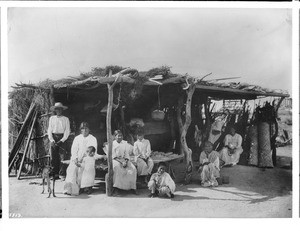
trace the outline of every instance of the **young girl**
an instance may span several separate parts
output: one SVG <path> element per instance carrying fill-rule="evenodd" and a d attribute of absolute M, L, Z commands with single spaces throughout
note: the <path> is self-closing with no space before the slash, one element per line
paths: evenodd
<path fill-rule="evenodd" d="M 86 154 L 81 164 L 80 165 L 83 169 L 82 177 L 81 182 L 81 189 L 83 189 L 87 194 L 91 194 L 92 192 L 92 188 L 94 185 L 95 173 L 95 160 L 97 159 L 104 158 L 104 156 L 102 155 L 95 154 L 96 149 L 92 146 L 89 146 L 86 151 Z"/>
<path fill-rule="evenodd" d="M 144 176 L 144 179 L 146 184 L 148 183 L 147 179 L 149 174 L 150 175 L 151 175 L 154 165 L 153 161 L 150 156 L 151 154 L 151 148 L 150 141 L 146 139 L 144 139 L 144 130 L 140 129 L 137 134 L 137 141 L 134 143 L 133 152 L 136 158 L 137 168 L 137 174 L 140 176 Z"/>

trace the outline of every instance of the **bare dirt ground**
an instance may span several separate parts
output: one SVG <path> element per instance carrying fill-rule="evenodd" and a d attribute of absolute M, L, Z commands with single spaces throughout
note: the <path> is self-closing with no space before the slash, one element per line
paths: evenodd
<path fill-rule="evenodd" d="M 220 173 L 225 176 L 229 176 L 230 183 L 221 185 L 215 188 L 204 188 L 200 186 L 196 172 L 193 177 L 193 183 L 189 185 L 185 185 L 181 184 L 184 170 L 184 164 L 180 163 L 174 163 L 174 168 L 177 176 L 175 198 L 171 199 L 152 198 L 148 198 L 148 190 L 144 188 L 138 190 L 139 195 L 133 195 L 129 193 L 122 193 L 120 197 L 107 197 L 105 193 L 105 187 L 103 181 L 96 180 L 93 194 L 90 195 L 82 194 L 77 197 L 62 195 L 64 181 L 57 181 L 57 185 L 56 190 L 57 198 L 52 197 L 48 199 L 46 194 L 41 194 L 42 186 L 28 183 L 41 183 L 41 178 L 35 178 L 19 180 L 15 178 L 9 178 L 10 200 L 10 213 L 15 213 L 19 214 L 23 217 L 292 217 L 292 170 L 288 168 L 291 161 L 292 146 L 284 147 L 277 149 L 279 167 L 264 170 L 258 168 L 238 165 L 230 168 L 223 168 Z"/>

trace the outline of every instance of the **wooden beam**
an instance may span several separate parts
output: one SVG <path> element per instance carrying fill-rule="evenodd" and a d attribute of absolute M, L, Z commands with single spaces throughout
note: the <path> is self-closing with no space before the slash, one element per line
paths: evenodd
<path fill-rule="evenodd" d="M 155 81 L 155 82 L 150 79 L 144 82 L 144 86 L 157 86 L 157 84 L 167 85 L 168 84 L 177 84 L 184 83 L 187 78 L 194 80 L 194 83 L 196 83 L 196 88 L 210 92 L 230 93 L 234 95 L 239 95 L 234 98 L 243 96 L 247 98 L 252 97 L 253 99 L 259 96 L 266 96 L 285 97 L 289 97 L 289 94 L 273 93 L 269 93 L 250 91 L 239 89 L 226 88 L 215 86 L 209 86 L 203 85 L 203 81 L 197 81 L 197 78 L 187 75 L 178 75 L 175 77 L 167 79 L 160 81 Z M 132 73 L 139 73 L 135 69 L 127 68 L 111 76 L 110 74 L 108 77 L 100 76 L 94 76 L 80 81 L 76 81 L 72 83 L 66 84 L 58 84 L 53 87 L 58 88 L 62 88 L 71 87 L 76 88 L 88 83 L 89 85 L 94 84 L 100 85 L 103 84 L 110 84 L 117 83 L 121 81 L 127 83 L 134 84 L 135 80 Z M 208 74 L 209 75 L 212 73 Z M 85 88 L 80 88 L 83 89 Z"/>
<path fill-rule="evenodd" d="M 197 84 L 196 89 L 206 90 L 204 91 L 207 92 L 213 92 L 228 93 L 235 94 L 241 96 L 245 95 L 246 96 L 265 96 L 282 97 L 289 97 L 289 94 L 273 93 L 267 93 L 251 91 L 243 90 L 239 89 L 225 88 L 214 86 L 207 86 L 199 84 Z"/>
<path fill-rule="evenodd" d="M 28 151 L 29 145 L 30 144 L 33 131 L 35 123 L 37 118 L 37 114 L 38 114 L 36 110 L 34 113 L 33 121 L 32 122 L 30 131 L 28 137 L 24 152 L 22 158 L 19 168 L 18 175 L 17 173 L 17 178 L 19 181 L 21 174 L 21 172 L 24 162 L 26 156 Z"/>
<path fill-rule="evenodd" d="M 15 86 L 10 86 L 14 89 L 21 89 L 23 88 L 34 89 L 46 91 L 49 91 L 49 89 L 42 87 L 31 84 L 17 83 L 15 83 Z"/>
<path fill-rule="evenodd" d="M 13 147 L 9 156 L 9 174 L 15 160 L 17 156 L 17 154 L 25 138 L 26 132 L 26 130 L 31 122 L 33 117 L 32 116 L 34 112 L 36 105 L 33 103 L 32 103 L 27 114 L 23 124 L 19 133 L 16 141 Z"/>
<path fill-rule="evenodd" d="M 115 74 L 114 75 L 110 74 L 107 76 L 93 76 L 86 79 L 80 81 L 76 81 L 72 83 L 66 84 L 56 84 L 55 87 L 56 88 L 72 87 L 82 85 L 88 83 L 93 83 L 108 84 L 112 84 L 117 83 L 119 79 L 125 82 L 129 83 L 133 83 L 136 81 L 132 78 L 132 74 L 130 73 L 124 74 L 124 73 L 132 71 L 132 72 L 136 70 L 135 69 L 127 68 Z"/>
<path fill-rule="evenodd" d="M 275 108 L 276 115 L 276 119 L 277 117 L 278 111 L 280 107 L 280 106 L 282 103 L 285 97 L 281 97 Z"/>

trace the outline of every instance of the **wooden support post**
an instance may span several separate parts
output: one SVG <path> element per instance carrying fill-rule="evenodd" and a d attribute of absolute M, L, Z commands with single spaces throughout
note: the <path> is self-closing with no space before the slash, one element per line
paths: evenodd
<path fill-rule="evenodd" d="M 179 127 L 180 135 L 181 153 L 185 154 L 186 164 L 187 165 L 186 170 L 185 182 L 186 184 L 190 183 L 193 167 L 192 156 L 192 152 L 189 148 L 186 141 L 186 137 L 187 131 L 191 123 L 191 107 L 192 97 L 195 90 L 196 86 L 194 82 L 192 82 L 186 90 L 187 97 L 186 101 L 185 114 L 185 120 L 183 124 L 183 122 L 181 113 L 183 106 L 183 95 L 179 98 L 178 102 L 177 117 Z"/>
<path fill-rule="evenodd" d="M 106 195 L 108 196 L 112 196 L 113 194 L 113 169 L 112 150 L 112 144 L 113 140 L 112 139 L 111 120 L 112 113 L 113 99 L 113 89 L 118 80 L 118 77 L 117 77 L 114 83 L 110 84 L 109 83 L 107 84 L 108 90 L 108 99 L 107 114 L 106 121 L 107 131 L 108 151 L 108 173 L 106 177 L 105 176 L 106 184 Z M 112 73 L 111 69 L 108 76 L 111 77 Z"/>
<path fill-rule="evenodd" d="M 19 181 L 21 174 L 22 169 L 24 162 L 25 158 L 27 154 L 33 131 L 34 127 L 37 117 L 37 110 L 36 112 L 35 110 L 34 115 L 32 122 L 30 131 L 28 137 L 27 141 L 23 155 L 19 168 L 18 175 L 17 173 L 17 178 Z"/>
<path fill-rule="evenodd" d="M 275 110 L 276 114 L 276 119 L 277 117 L 278 111 L 280 107 L 280 106 L 282 103 L 285 97 L 281 97 L 277 105 L 276 106 Z"/>

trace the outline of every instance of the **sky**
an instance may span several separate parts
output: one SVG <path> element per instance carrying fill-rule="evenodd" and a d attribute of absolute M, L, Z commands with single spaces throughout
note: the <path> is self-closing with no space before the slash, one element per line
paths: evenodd
<path fill-rule="evenodd" d="M 108 65 L 117 65 L 134 68 L 143 71 L 164 65 L 170 66 L 173 73 L 189 74 L 193 76 L 203 76 L 212 72 L 207 80 L 211 79 L 233 77 L 242 77 L 236 81 L 244 82 L 270 88 L 288 90 L 291 94 L 292 84 L 292 22 L 291 9 L 263 9 L 173 8 L 10 8 L 8 14 L 8 42 L 9 86 L 19 82 L 28 83 L 35 83 L 47 78 L 54 79 L 64 78 L 70 76 L 77 76 L 81 73 L 90 71 L 92 67 L 104 67 Z"/>

